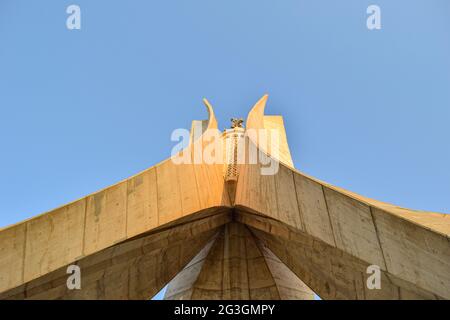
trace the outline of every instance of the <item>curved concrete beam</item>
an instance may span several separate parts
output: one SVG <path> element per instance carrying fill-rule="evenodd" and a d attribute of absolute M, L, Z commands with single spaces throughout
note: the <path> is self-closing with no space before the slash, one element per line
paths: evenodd
<path fill-rule="evenodd" d="M 248 114 L 246 126 L 249 143 L 256 145 L 259 150 L 290 167 L 294 167 L 286 135 L 283 117 L 278 115 L 265 115 L 265 109 L 268 98 L 267 93 L 255 104 Z"/>
<path fill-rule="evenodd" d="M 207 109 L 209 117 L 208 118 L 208 124 L 207 128 L 210 129 L 217 129 L 218 127 L 217 119 L 216 119 L 212 105 L 209 102 L 206 98 L 203 98 L 203 102 L 205 105 Z"/>

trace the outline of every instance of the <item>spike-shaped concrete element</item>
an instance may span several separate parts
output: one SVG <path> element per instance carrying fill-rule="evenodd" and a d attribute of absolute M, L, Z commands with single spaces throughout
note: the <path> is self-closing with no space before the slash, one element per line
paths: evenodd
<path fill-rule="evenodd" d="M 209 113 L 208 121 L 193 121 L 190 144 L 177 155 L 117 184 L 39 216 L 0 230 L 0 299 L 149 299 L 169 283 L 166 298 L 176 299 L 311 299 L 314 292 L 324 299 L 450 299 L 450 215 L 404 209 L 355 194 L 308 176 L 294 169 L 282 117 L 263 115 L 268 96 L 264 96 L 250 111 L 244 129 L 239 126 L 233 129 L 244 130 L 244 144 L 277 164 L 277 170 L 270 174 L 261 174 L 268 163 L 245 161 L 236 164 L 234 179 L 225 180 L 223 163 L 205 161 L 196 151 L 211 147 L 211 141 L 204 136 L 218 127 L 211 104 L 204 100 Z M 75 264 L 81 269 L 81 290 L 69 290 L 67 286 L 67 267 Z M 367 286 L 370 265 L 380 269 L 380 289 Z M 179 155 L 193 161 L 180 164 L 173 160 Z M 277 139 L 268 141 L 264 138 L 274 131 Z"/>

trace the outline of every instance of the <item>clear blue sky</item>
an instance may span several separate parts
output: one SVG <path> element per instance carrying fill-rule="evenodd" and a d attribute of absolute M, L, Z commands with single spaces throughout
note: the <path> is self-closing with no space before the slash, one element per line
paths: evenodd
<path fill-rule="evenodd" d="M 53 208 L 119 181 L 168 157 L 173 146 L 169 136 L 174 128 L 189 128 L 192 119 L 202 119 L 207 116 L 200 99 L 207 97 L 213 104 L 222 128 L 229 125 L 230 116 L 245 116 L 251 107 L 265 92 L 270 94 L 267 113 L 284 115 L 294 162 L 298 169 L 326 181 L 364 195 L 410 208 L 450 213 L 450 1 L 373 0 L 321 1 L 315 0 L 193 1 L 123 1 L 1 0 L 0 6 L 0 226 L 11 224 Z M 66 6 L 77 3 L 82 9 L 82 30 L 69 31 L 66 27 Z M 382 15 L 382 30 L 370 31 L 366 28 L 366 7 L 371 4 L 380 5 Z"/>

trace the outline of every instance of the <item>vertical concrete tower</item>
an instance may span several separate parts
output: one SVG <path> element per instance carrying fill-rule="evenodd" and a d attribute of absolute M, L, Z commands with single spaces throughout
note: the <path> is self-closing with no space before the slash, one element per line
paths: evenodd
<path fill-rule="evenodd" d="M 450 299 L 450 215 L 410 210 L 361 196 L 306 175 L 294 168 L 287 140 L 282 117 L 264 115 L 267 96 L 263 96 L 251 110 L 244 125 L 242 119 L 233 119 L 232 128 L 217 136 L 214 142 L 206 136 L 219 129 L 211 105 L 204 101 L 209 113 L 209 120 L 193 121 L 190 144 L 178 154 L 132 177 L 76 201 L 33 218 L 0 230 L 0 299 L 149 299 L 167 285 L 166 299 L 313 299 L 314 292 L 324 299 Z M 67 285 L 67 268 L 76 264 L 81 272 L 81 289 L 70 290 Z M 368 285 L 368 270 L 379 271 L 379 286 Z M 204 150 L 214 150 L 215 162 L 205 156 Z M 239 153 L 241 147 L 252 152 Z"/>

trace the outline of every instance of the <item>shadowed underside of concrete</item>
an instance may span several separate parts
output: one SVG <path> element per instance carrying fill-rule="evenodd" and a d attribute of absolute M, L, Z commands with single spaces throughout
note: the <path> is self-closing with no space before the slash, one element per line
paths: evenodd
<path fill-rule="evenodd" d="M 246 122 L 246 129 L 278 129 L 279 151 L 275 156 L 270 145 L 262 144 L 258 136 L 246 136 L 244 141 L 279 162 L 279 169 L 274 175 L 261 175 L 262 164 L 237 164 L 238 177 L 231 182 L 224 179 L 224 164 L 176 164 L 169 159 L 124 181 L 50 212 L 0 230 L 0 299 L 149 299 L 168 284 L 166 299 L 313 299 L 314 292 L 324 299 L 450 299 L 450 216 L 443 214 L 409 210 L 357 195 L 308 176 L 294 169 L 281 116 L 264 116 L 266 95 L 251 109 Z M 206 100 L 210 120 L 193 122 L 192 137 L 209 129 L 217 129 L 217 122 L 211 107 Z M 81 272 L 81 290 L 69 290 L 66 285 L 68 265 L 79 265 Z M 370 290 L 367 286 L 367 266 L 377 265 L 381 272 L 381 288 Z M 195 146 L 206 147 L 207 141 L 191 139 L 189 146 L 181 152 L 192 158 Z"/>

